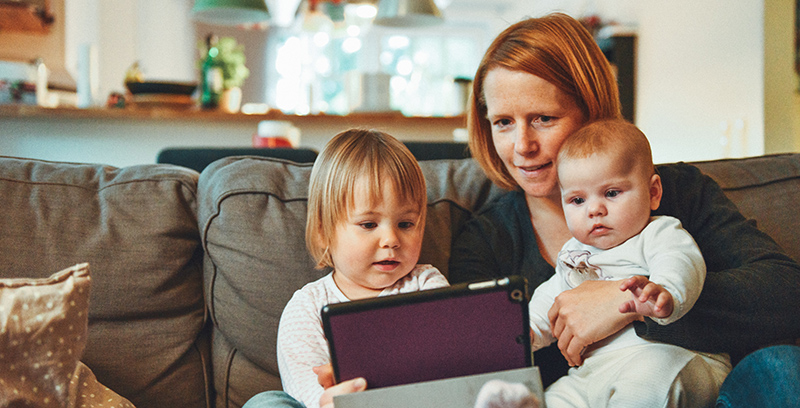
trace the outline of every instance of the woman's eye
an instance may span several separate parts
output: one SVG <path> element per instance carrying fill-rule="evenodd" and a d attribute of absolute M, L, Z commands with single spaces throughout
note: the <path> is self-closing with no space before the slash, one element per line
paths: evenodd
<path fill-rule="evenodd" d="M 512 123 L 511 120 L 507 119 L 499 119 L 494 122 L 495 127 L 502 128 L 509 126 Z"/>
<path fill-rule="evenodd" d="M 540 116 L 539 119 L 540 122 L 546 123 L 552 121 L 554 118 L 550 116 Z"/>

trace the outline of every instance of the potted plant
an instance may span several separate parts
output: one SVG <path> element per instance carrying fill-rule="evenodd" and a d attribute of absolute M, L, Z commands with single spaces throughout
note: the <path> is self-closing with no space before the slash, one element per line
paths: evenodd
<path fill-rule="evenodd" d="M 232 37 L 221 37 L 215 41 L 210 40 L 200 44 L 199 48 L 201 57 L 199 64 L 201 71 L 210 64 L 221 71 L 221 82 L 222 93 L 218 105 L 224 110 L 233 113 L 238 112 L 241 102 L 242 93 L 241 87 L 250 73 L 249 69 L 245 66 L 244 46 L 237 43 L 236 39 Z M 216 48 L 216 52 L 210 52 L 209 47 Z"/>

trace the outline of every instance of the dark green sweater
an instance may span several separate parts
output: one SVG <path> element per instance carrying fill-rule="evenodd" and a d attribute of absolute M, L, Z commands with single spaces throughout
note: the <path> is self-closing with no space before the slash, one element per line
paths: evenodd
<path fill-rule="evenodd" d="M 646 323 L 636 322 L 636 330 L 640 337 L 672 344 L 699 351 L 730 353 L 735 361 L 746 353 L 773 342 L 800 337 L 800 266 L 793 260 L 768 236 L 757 229 L 754 222 L 745 219 L 716 183 L 693 166 L 684 164 L 658 166 L 664 190 L 660 207 L 652 215 L 670 215 L 679 219 L 695 239 L 703 254 L 708 270 L 702 294 L 690 312 L 677 322 L 662 326 L 646 318 Z M 554 273 L 553 267 L 544 260 L 539 252 L 523 193 L 515 190 L 503 196 L 467 224 L 454 240 L 449 267 L 449 280 L 454 283 L 514 274 L 524 276 L 528 281 L 530 293 Z M 567 371 L 566 363 L 555 344 L 534 354 L 535 364 L 541 368 L 545 386 Z"/>

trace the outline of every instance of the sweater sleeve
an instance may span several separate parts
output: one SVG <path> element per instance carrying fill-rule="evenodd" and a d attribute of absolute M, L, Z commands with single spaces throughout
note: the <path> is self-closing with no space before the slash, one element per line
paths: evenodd
<path fill-rule="evenodd" d="M 771 343 L 800 337 L 800 314 L 796 313 L 800 305 L 800 267 L 766 234 L 758 230 L 754 222 L 746 219 L 713 180 L 694 167 L 686 164 L 659 166 L 664 191 L 661 206 L 656 213 L 674 216 L 679 219 L 696 241 L 705 259 L 707 274 L 704 288 L 694 307 L 682 318 L 673 324 L 661 326 L 649 319 L 636 323 L 636 331 L 643 338 L 665 342 L 700 351 L 733 353 L 735 357 Z"/>
<path fill-rule="evenodd" d="M 317 305 L 310 293 L 299 290 L 293 296 L 287 304 L 281 316 L 278 332 L 277 351 L 279 370 L 284 391 L 310 408 L 319 407 L 319 400 L 324 390 L 312 370 L 313 367 L 329 363 L 330 359 L 318 311 L 314 310 Z"/>
<path fill-rule="evenodd" d="M 531 344 L 534 351 L 538 350 L 550 345 L 556 341 L 552 331 L 547 313 L 553 304 L 556 296 L 561 292 L 559 281 L 560 277 L 558 273 L 536 288 L 529 303 L 529 317 L 532 334 Z"/>
<path fill-rule="evenodd" d="M 645 245 L 644 250 L 649 272 L 649 280 L 664 287 L 673 297 L 674 309 L 671 315 L 665 318 L 653 318 L 653 320 L 662 325 L 674 323 L 690 310 L 700 295 L 706 275 L 706 267 L 701 253 L 697 245 L 689 233 L 681 226 L 680 221 L 673 217 L 663 216 L 654 219 L 642 232 Z"/>

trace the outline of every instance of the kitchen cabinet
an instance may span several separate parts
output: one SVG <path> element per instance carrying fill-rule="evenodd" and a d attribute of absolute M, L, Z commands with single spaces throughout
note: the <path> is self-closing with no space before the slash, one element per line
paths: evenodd
<path fill-rule="evenodd" d="M 0 0 L 0 32 L 7 31 L 34 33 L 44 34 L 48 33 L 54 18 L 50 11 L 48 0 Z"/>

